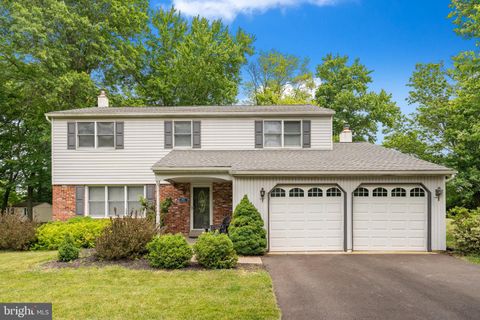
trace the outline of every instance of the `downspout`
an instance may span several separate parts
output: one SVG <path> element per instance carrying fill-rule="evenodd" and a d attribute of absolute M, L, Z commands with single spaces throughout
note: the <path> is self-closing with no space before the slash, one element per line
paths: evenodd
<path fill-rule="evenodd" d="M 156 189 L 155 187 L 156 193 L 156 225 L 159 227 L 161 227 L 161 223 L 160 214 L 161 214 L 160 209 L 160 182 L 158 181 L 156 181 Z"/>

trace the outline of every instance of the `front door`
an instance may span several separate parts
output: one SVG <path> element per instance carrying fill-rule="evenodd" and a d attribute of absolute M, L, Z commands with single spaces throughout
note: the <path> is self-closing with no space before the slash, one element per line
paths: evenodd
<path fill-rule="evenodd" d="M 210 187 L 193 187 L 193 229 L 205 229 L 210 227 Z"/>

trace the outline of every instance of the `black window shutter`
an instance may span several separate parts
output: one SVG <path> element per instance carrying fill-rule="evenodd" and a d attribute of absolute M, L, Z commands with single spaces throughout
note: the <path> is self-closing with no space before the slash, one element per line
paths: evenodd
<path fill-rule="evenodd" d="M 201 121 L 193 121 L 193 148 L 201 148 Z"/>
<path fill-rule="evenodd" d="M 172 131 L 172 121 L 165 121 L 164 124 L 164 148 L 167 149 L 171 149 L 173 146 Z"/>
<path fill-rule="evenodd" d="M 123 149 L 124 147 L 124 122 L 116 122 L 115 127 L 115 131 L 116 139 L 115 148 L 118 149 Z"/>
<path fill-rule="evenodd" d="M 76 215 L 84 215 L 85 207 L 85 187 L 83 186 L 76 186 L 76 196 L 75 200 L 76 206 Z"/>
<path fill-rule="evenodd" d="M 259 120 L 261 121 L 255 121 L 255 148 L 263 148 L 263 121 Z"/>
<path fill-rule="evenodd" d="M 155 190 L 156 185 L 151 184 L 147 184 L 149 185 L 146 185 L 146 197 L 149 202 L 155 202 Z"/>
<path fill-rule="evenodd" d="M 303 148 L 310 148 L 311 146 L 311 120 L 303 120 L 302 129 L 303 127 Z"/>
<path fill-rule="evenodd" d="M 76 149 L 76 123 L 74 122 L 68 122 L 67 125 L 67 148 L 70 149 Z"/>

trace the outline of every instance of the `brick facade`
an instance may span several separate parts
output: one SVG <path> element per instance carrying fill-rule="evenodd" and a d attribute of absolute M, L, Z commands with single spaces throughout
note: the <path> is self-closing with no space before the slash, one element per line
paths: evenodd
<path fill-rule="evenodd" d="M 52 216 L 53 220 L 66 220 L 70 218 L 75 216 L 76 200 L 76 187 L 69 185 L 52 185 Z"/>
<path fill-rule="evenodd" d="M 232 182 L 224 182 L 218 183 L 214 182 L 212 185 L 213 205 L 213 224 L 216 225 L 221 224 L 225 216 L 232 216 Z"/>

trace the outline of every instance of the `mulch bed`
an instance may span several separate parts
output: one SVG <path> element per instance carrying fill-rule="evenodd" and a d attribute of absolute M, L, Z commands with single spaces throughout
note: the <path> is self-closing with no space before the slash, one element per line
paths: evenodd
<path fill-rule="evenodd" d="M 142 258 L 134 260 L 126 260 L 128 259 L 111 261 L 103 260 L 99 260 L 95 255 L 94 249 L 84 249 L 81 253 L 80 258 L 70 262 L 49 261 L 42 265 L 44 268 L 51 269 L 73 268 L 90 267 L 99 267 L 97 268 L 112 266 L 119 266 L 135 270 L 157 270 L 170 271 L 167 269 L 159 269 L 151 267 L 146 259 Z M 238 264 L 234 269 L 240 270 L 253 271 L 264 269 L 263 265 L 251 264 Z M 186 271 L 190 271 L 194 270 L 198 271 L 205 270 L 210 270 L 200 266 L 197 262 L 193 261 L 185 268 L 175 270 Z"/>

